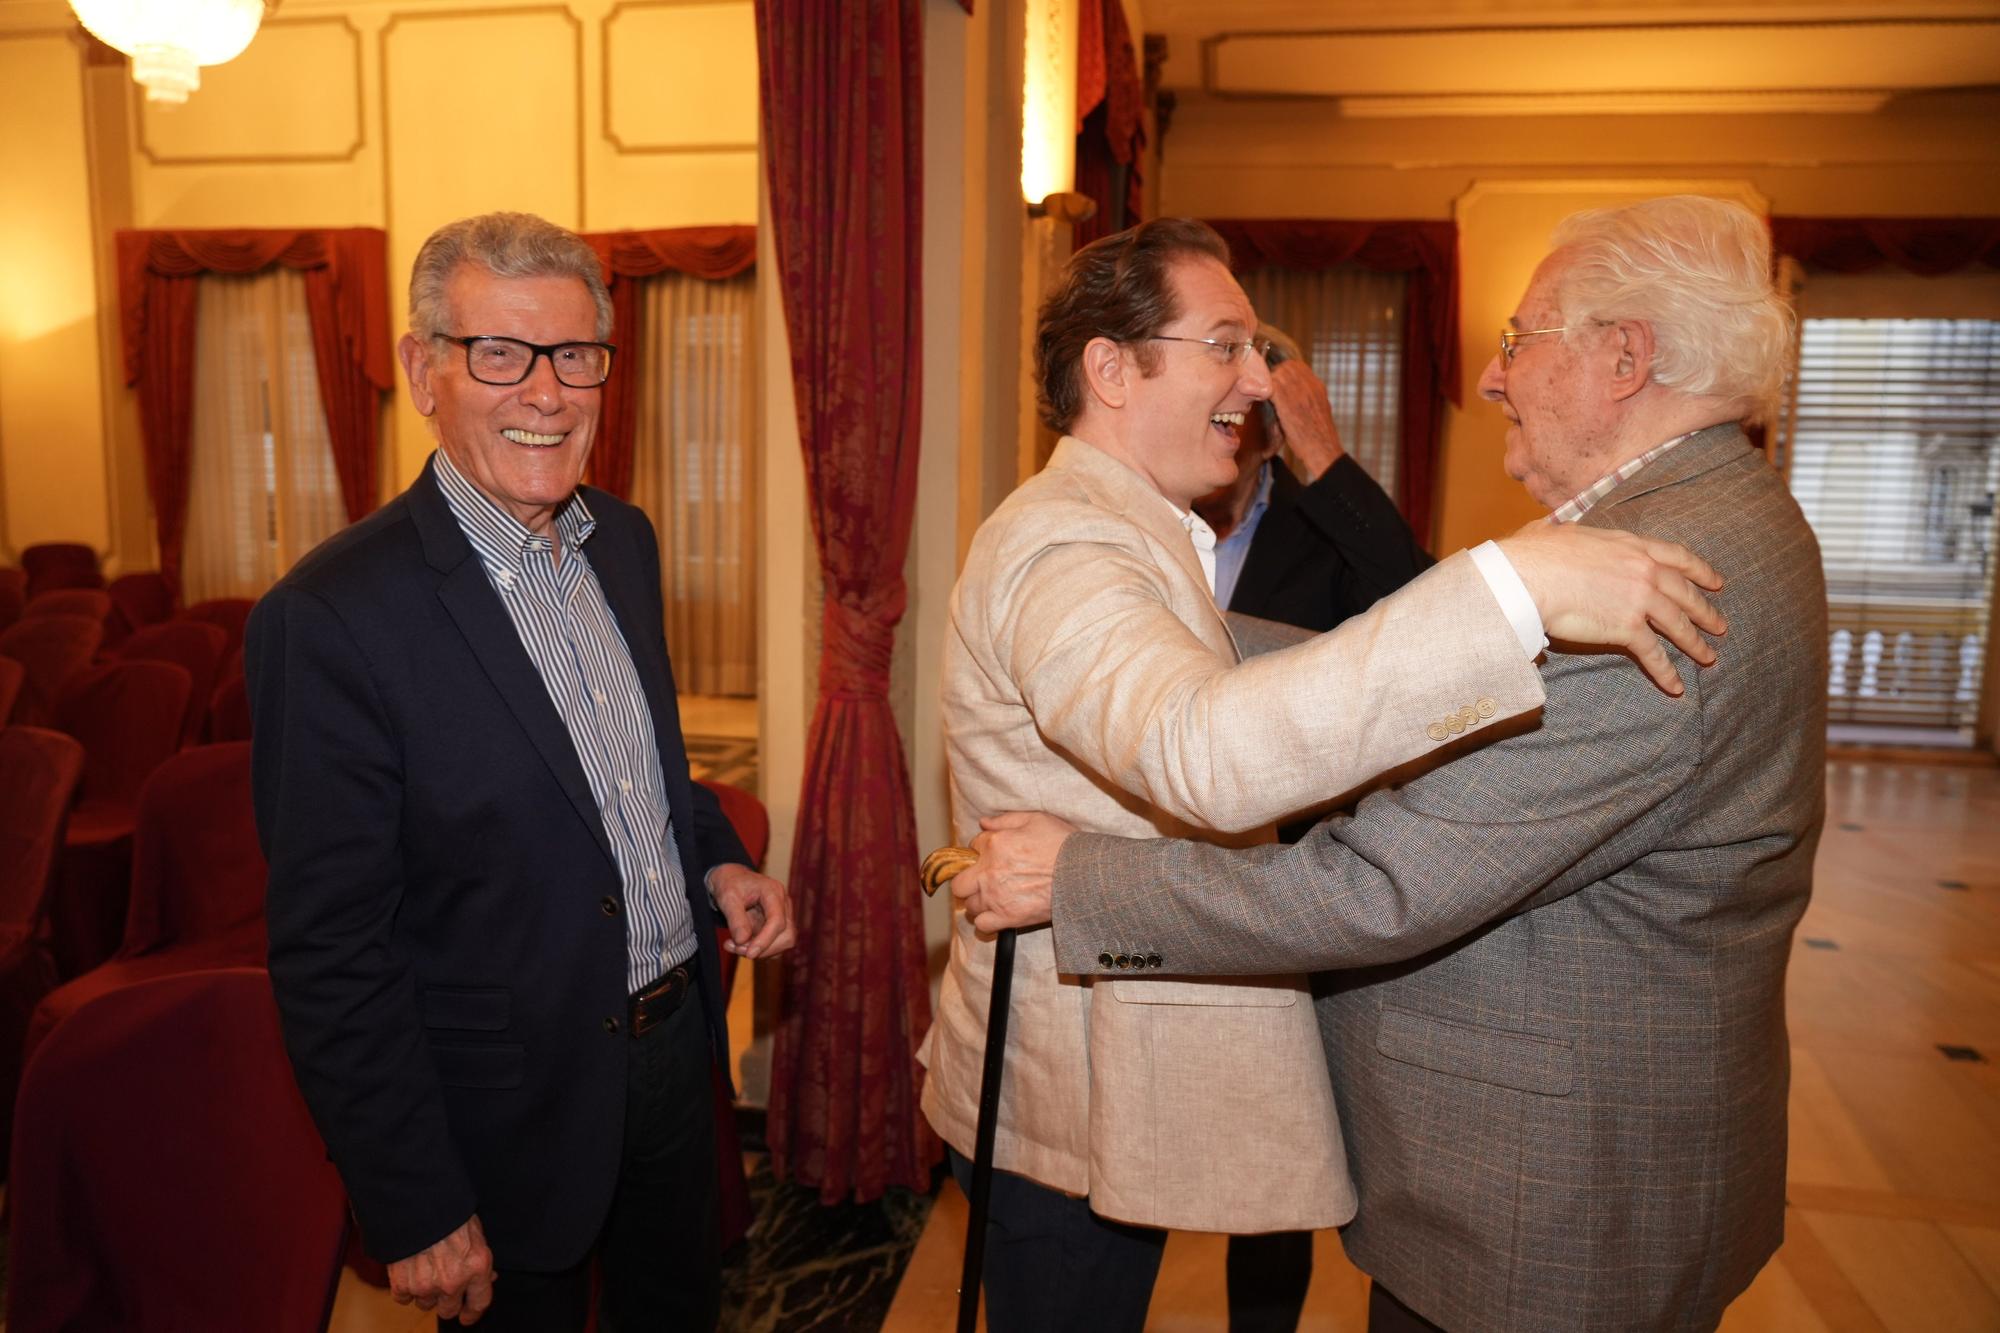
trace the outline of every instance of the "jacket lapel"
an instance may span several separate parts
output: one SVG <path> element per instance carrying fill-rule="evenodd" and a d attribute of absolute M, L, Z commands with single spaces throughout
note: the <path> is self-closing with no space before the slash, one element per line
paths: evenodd
<path fill-rule="evenodd" d="M 410 507 L 429 563 L 441 576 L 436 593 L 482 668 L 607 858 L 616 862 L 597 805 L 571 739 L 513 623 L 438 487 L 429 463 L 409 492 Z"/>
<path fill-rule="evenodd" d="M 1067 471 L 1081 478 L 1098 505 L 1125 518 L 1146 532 L 1185 578 L 1205 594 L 1212 591 L 1189 532 L 1175 519 L 1174 507 L 1141 476 L 1116 459 L 1077 437 L 1064 436 L 1048 466 L 1051 471 Z M 1202 597 L 1215 634 L 1236 649 L 1234 637 L 1211 595 Z"/>

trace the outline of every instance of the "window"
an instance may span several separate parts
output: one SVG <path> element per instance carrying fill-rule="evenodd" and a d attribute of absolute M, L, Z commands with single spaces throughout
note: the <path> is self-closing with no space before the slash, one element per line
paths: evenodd
<path fill-rule="evenodd" d="M 1403 499 L 1399 486 L 1401 374 L 1406 275 L 1344 266 L 1311 271 L 1266 267 L 1245 274 L 1242 282 L 1260 319 L 1279 328 L 1296 340 L 1327 389 L 1343 446 L 1390 496 Z"/>
<path fill-rule="evenodd" d="M 754 273 L 717 281 L 671 271 L 643 281 L 642 375 L 634 463 L 633 499 L 652 519 L 660 539 L 667 641 L 679 688 L 688 693 L 747 696 L 756 691 L 757 639 L 753 341 Z"/>
<path fill-rule="evenodd" d="M 252 276 L 203 275 L 199 280 L 188 511 L 182 579 L 184 600 L 260 595 L 301 556 L 347 523 L 318 386 L 303 274 L 277 267 Z"/>
<path fill-rule="evenodd" d="M 1792 489 L 1820 541 L 1828 585 L 1830 646 L 1829 717 L 1838 737 L 1971 744 L 1984 674 L 1994 580 L 1995 496 L 2000 477 L 2000 320 L 1815 317 L 1803 319 L 1793 396 L 1779 422 L 1780 461 L 1788 467 Z"/>

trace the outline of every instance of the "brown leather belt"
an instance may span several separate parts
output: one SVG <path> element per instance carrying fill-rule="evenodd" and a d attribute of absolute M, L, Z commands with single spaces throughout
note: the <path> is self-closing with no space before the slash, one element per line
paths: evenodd
<path fill-rule="evenodd" d="M 669 970 L 644 989 L 630 997 L 628 1031 L 635 1038 L 664 1022 L 676 1012 L 694 988 L 691 964 L 685 963 Z"/>

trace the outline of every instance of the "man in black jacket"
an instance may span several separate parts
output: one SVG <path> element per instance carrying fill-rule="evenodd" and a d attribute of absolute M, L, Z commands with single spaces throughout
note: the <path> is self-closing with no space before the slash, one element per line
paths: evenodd
<path fill-rule="evenodd" d="M 256 607 L 246 636 L 258 828 L 269 862 L 270 970 L 296 1077 L 350 1195 L 369 1252 L 387 1264 L 394 1295 L 449 1320 L 514 1330 L 582 1330 L 594 1255 L 602 1271 L 598 1328 L 712 1328 L 718 1303 L 716 1169 L 710 1069 L 727 1051 L 714 914 L 722 913 L 734 953 L 766 958 L 794 937 L 783 886 L 755 872 L 712 795 L 690 780 L 664 641 L 657 541 L 643 513 L 580 483 L 612 367 L 611 310 L 597 259 L 580 238 L 527 214 L 493 214 L 446 225 L 423 245 L 411 280 L 411 331 L 398 346 L 416 409 L 431 420 L 440 447 L 405 494 L 309 553 Z"/>

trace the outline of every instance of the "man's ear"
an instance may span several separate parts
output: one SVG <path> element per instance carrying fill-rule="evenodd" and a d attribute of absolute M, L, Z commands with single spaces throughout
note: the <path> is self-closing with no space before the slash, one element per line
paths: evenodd
<path fill-rule="evenodd" d="M 431 367 L 427 349 L 413 334 L 406 333 L 398 342 L 397 352 L 409 382 L 412 402 L 421 416 L 430 417 L 435 410 L 436 400 L 429 383 Z"/>
<path fill-rule="evenodd" d="M 1636 394 L 1650 383 L 1650 370 L 1655 348 L 1653 331 L 1649 321 L 1623 320 L 1614 325 L 1612 342 L 1617 354 L 1610 385 L 1614 400 L 1624 400 Z"/>
<path fill-rule="evenodd" d="M 1082 360 L 1085 384 L 1093 396 L 1107 408 L 1118 408 L 1124 406 L 1129 393 L 1129 377 L 1136 369 L 1127 361 L 1122 346 L 1107 338 L 1099 337 L 1091 340 L 1084 349 Z"/>

